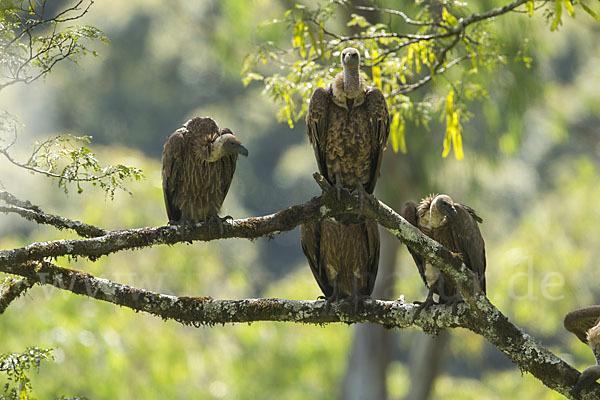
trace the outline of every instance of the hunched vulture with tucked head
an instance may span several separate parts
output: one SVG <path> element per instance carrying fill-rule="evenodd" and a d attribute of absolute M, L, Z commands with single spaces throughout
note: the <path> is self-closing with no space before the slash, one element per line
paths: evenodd
<path fill-rule="evenodd" d="M 471 207 L 453 202 L 448 195 L 430 195 L 422 200 L 418 206 L 413 202 L 406 203 L 402 214 L 405 219 L 418 228 L 425 234 L 441 244 L 451 251 L 459 254 L 466 266 L 476 275 L 480 289 L 485 293 L 486 289 L 485 272 L 486 267 L 485 244 L 478 225 L 482 220 Z M 462 299 L 455 285 L 437 268 L 426 262 L 419 254 L 408 248 L 429 291 L 426 300 L 421 305 L 419 310 L 434 305 L 433 295 L 438 294 L 440 303 L 456 304 Z"/>
<path fill-rule="evenodd" d="M 165 204 L 170 224 L 178 224 L 182 226 L 186 224 L 215 220 L 222 231 L 222 221 L 217 215 L 228 191 L 234 174 L 238 155 L 248 156 L 248 151 L 229 128 L 219 129 L 215 121 L 208 117 L 195 117 L 187 122 L 179 129 L 169 136 L 164 146 L 162 158 L 162 182 Z"/>
<path fill-rule="evenodd" d="M 600 378 L 600 306 L 596 305 L 574 310 L 566 315 L 564 321 L 564 327 L 569 331 L 576 335 L 581 341 L 589 346 L 593 352 L 597 365 L 590 366 L 583 370 L 574 388 L 574 392 L 577 393 Z"/>
<path fill-rule="evenodd" d="M 311 97 L 306 121 L 309 140 L 313 148 L 320 172 L 331 185 L 336 187 L 339 196 L 342 188 L 358 195 L 362 206 L 365 197 L 373 193 L 378 177 L 389 133 L 389 114 L 383 93 L 377 88 L 367 86 L 359 72 L 360 54 L 355 48 L 345 48 L 340 55 L 344 71 L 337 75 L 328 88 L 317 88 Z M 330 301 L 345 297 L 353 297 L 355 301 L 372 293 L 378 266 L 380 242 L 377 224 L 362 217 L 347 215 L 339 218 L 301 225 L 301 239 L 302 247 L 314 275 L 327 300 Z"/>

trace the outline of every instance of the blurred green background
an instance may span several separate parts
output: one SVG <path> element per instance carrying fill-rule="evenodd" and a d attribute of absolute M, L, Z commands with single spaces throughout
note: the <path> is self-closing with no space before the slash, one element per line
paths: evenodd
<path fill-rule="evenodd" d="M 257 30 L 259 22 L 278 17 L 295 3 L 286 0 L 128 1 L 105 0 L 95 4 L 82 22 L 99 27 L 110 39 L 110 45 L 94 44 L 101 57 L 82 59 L 80 67 L 67 63 L 59 64 L 43 82 L 6 88 L 0 97 L 0 107 L 18 115 L 25 125 L 16 147 L 25 156 L 36 139 L 63 133 L 94 136 L 92 148 L 103 162 L 132 165 L 143 169 L 147 179 L 127 185 L 132 195 L 119 192 L 112 201 L 97 189 L 66 195 L 46 178 L 31 175 L 0 160 L 1 187 L 51 212 L 113 230 L 166 224 L 160 178 L 160 156 L 165 137 L 193 116 L 209 115 L 238 135 L 250 151 L 249 159 L 241 159 L 221 214 L 238 218 L 266 214 L 307 200 L 320 192 L 310 175 L 317 170 L 302 122 L 292 129 L 276 120 L 277 108 L 262 95 L 260 84 L 242 85 L 240 73 L 244 57 L 262 40 L 291 41 L 282 29 Z M 488 296 L 508 317 L 578 369 L 594 363 L 592 353 L 561 325 L 567 311 L 600 302 L 596 261 L 600 256 L 598 233 L 600 223 L 600 59 L 599 24 L 585 15 L 565 19 L 560 31 L 551 33 L 543 17 L 513 14 L 497 19 L 497 37 L 508 46 L 529 36 L 532 67 L 513 62 L 479 77 L 490 97 L 470 105 L 474 116 L 463 128 L 464 161 L 440 157 L 444 126 L 434 120 L 429 129 L 406 125 L 407 155 L 387 150 L 376 195 L 398 211 L 406 200 L 421 198 L 431 192 L 443 192 L 476 209 L 483 218 L 488 262 Z M 37 286 L 12 305 L 0 318 L 0 353 L 21 351 L 32 345 L 54 348 L 55 362 L 45 362 L 32 379 L 36 397 L 85 396 L 95 399 L 129 398 L 326 399 L 345 397 L 352 370 L 362 368 L 351 355 L 356 327 L 336 324 L 319 327 L 277 323 L 193 328 L 46 287 Z M 58 263 L 112 280 L 168 294 L 233 299 L 256 297 L 315 299 L 320 293 L 301 251 L 297 229 L 268 240 L 234 240 L 166 246 L 117 253 L 94 262 L 60 259 Z M 437 359 L 439 371 L 430 399 L 561 398 L 532 377 L 521 373 L 508 359 L 479 336 L 458 329 L 451 332 Z M 427 338 L 421 331 L 409 330 L 376 333 L 384 336 L 383 378 L 389 399 L 412 399 L 411 378 Z M 405 248 L 382 232 L 382 272 L 379 277 L 379 298 L 392 299 L 404 295 L 407 301 L 424 299 L 426 290 Z M 33 242 L 75 236 L 4 214 L 0 226 L 0 248 L 9 249 Z M 505 2 L 487 0 L 480 5 L 485 9 Z"/>

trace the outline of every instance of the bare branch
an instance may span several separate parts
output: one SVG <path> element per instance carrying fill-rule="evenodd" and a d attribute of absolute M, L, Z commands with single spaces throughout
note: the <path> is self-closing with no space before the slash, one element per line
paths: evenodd
<path fill-rule="evenodd" d="M 0 206 L 0 212 L 7 213 L 14 213 L 19 215 L 30 221 L 42 224 L 52 225 L 60 230 L 65 229 L 69 229 L 75 231 L 79 236 L 89 238 L 107 235 L 110 231 L 75 220 L 73 220 L 60 216 L 51 214 L 47 214 L 40 210 L 36 210 L 14 206 Z"/>

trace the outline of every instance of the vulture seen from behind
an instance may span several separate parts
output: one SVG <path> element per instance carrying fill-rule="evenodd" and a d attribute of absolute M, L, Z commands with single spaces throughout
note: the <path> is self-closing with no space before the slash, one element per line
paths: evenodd
<path fill-rule="evenodd" d="M 402 214 L 407 221 L 420 229 L 423 233 L 444 246 L 449 250 L 460 255 L 465 265 L 472 271 L 478 279 L 478 284 L 482 292 L 486 292 L 485 271 L 486 267 L 485 244 L 478 225 L 482 220 L 472 208 L 458 203 L 454 203 L 448 195 L 430 195 L 422 200 L 418 206 L 412 202 L 406 203 Z M 419 311 L 434 304 L 433 294 L 438 294 L 439 302 L 454 305 L 461 301 L 462 297 L 453 283 L 444 273 L 424 260 L 421 255 L 408 248 L 429 291 L 426 300 L 419 306 Z"/>
<path fill-rule="evenodd" d="M 229 128 L 219 129 L 215 121 L 208 117 L 195 117 L 185 123 L 183 127 L 179 129 L 169 136 L 164 146 L 162 158 L 162 182 L 164 198 L 169 224 L 179 224 L 182 228 L 182 236 L 185 224 L 215 220 L 222 233 L 222 220 L 218 217 L 218 213 L 228 191 L 234 174 L 238 155 L 248 156 L 248 151 Z"/>
<path fill-rule="evenodd" d="M 357 195 L 362 206 L 364 199 L 373 193 L 378 177 L 389 133 L 389 115 L 384 95 L 378 88 L 367 86 L 360 74 L 360 52 L 354 48 L 346 48 L 341 53 L 342 72 L 338 74 L 327 88 L 317 88 L 311 97 L 306 120 L 309 141 L 314 151 L 319 170 L 329 184 L 336 187 L 339 199 L 342 189 Z M 378 266 L 380 242 L 377 224 L 361 216 L 345 215 L 338 218 L 301 225 L 301 241 L 303 250 L 313 273 L 327 300 L 333 301 L 339 298 L 352 297 L 357 307 L 359 297 L 368 297 L 372 293 Z"/>
<path fill-rule="evenodd" d="M 584 387 L 588 386 L 600 378 L 600 306 L 596 305 L 574 310 L 566 315 L 564 321 L 564 327 L 569 331 L 574 334 L 584 343 L 590 347 L 596 360 L 597 365 L 593 365 L 588 367 L 583 370 L 574 388 L 576 394 L 580 392 Z"/>

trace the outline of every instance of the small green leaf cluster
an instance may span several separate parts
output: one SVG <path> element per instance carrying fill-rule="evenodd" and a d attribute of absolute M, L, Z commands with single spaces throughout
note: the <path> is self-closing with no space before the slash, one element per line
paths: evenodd
<path fill-rule="evenodd" d="M 128 179 L 139 180 L 144 176 L 140 169 L 120 164 L 114 165 L 102 166 L 92 151 L 87 146 L 90 142 L 91 137 L 85 136 L 60 135 L 41 142 L 35 142 L 32 155 L 25 166 L 36 172 L 43 172 L 58 179 L 58 185 L 67 193 L 69 183 L 77 184 L 77 194 L 83 191 L 81 184 L 87 182 L 94 186 L 98 186 L 112 198 L 117 188 L 128 192 L 124 185 L 124 181 Z"/>
<path fill-rule="evenodd" d="M 34 367 L 37 373 L 43 360 L 51 359 L 51 349 L 42 349 L 38 347 L 28 347 L 24 353 L 10 353 L 0 354 L 0 372 L 5 373 L 8 382 L 4 385 L 3 394 L 0 394 L 0 400 L 15 400 L 34 399 L 31 397 L 32 387 L 31 382 L 27 374 Z"/>

